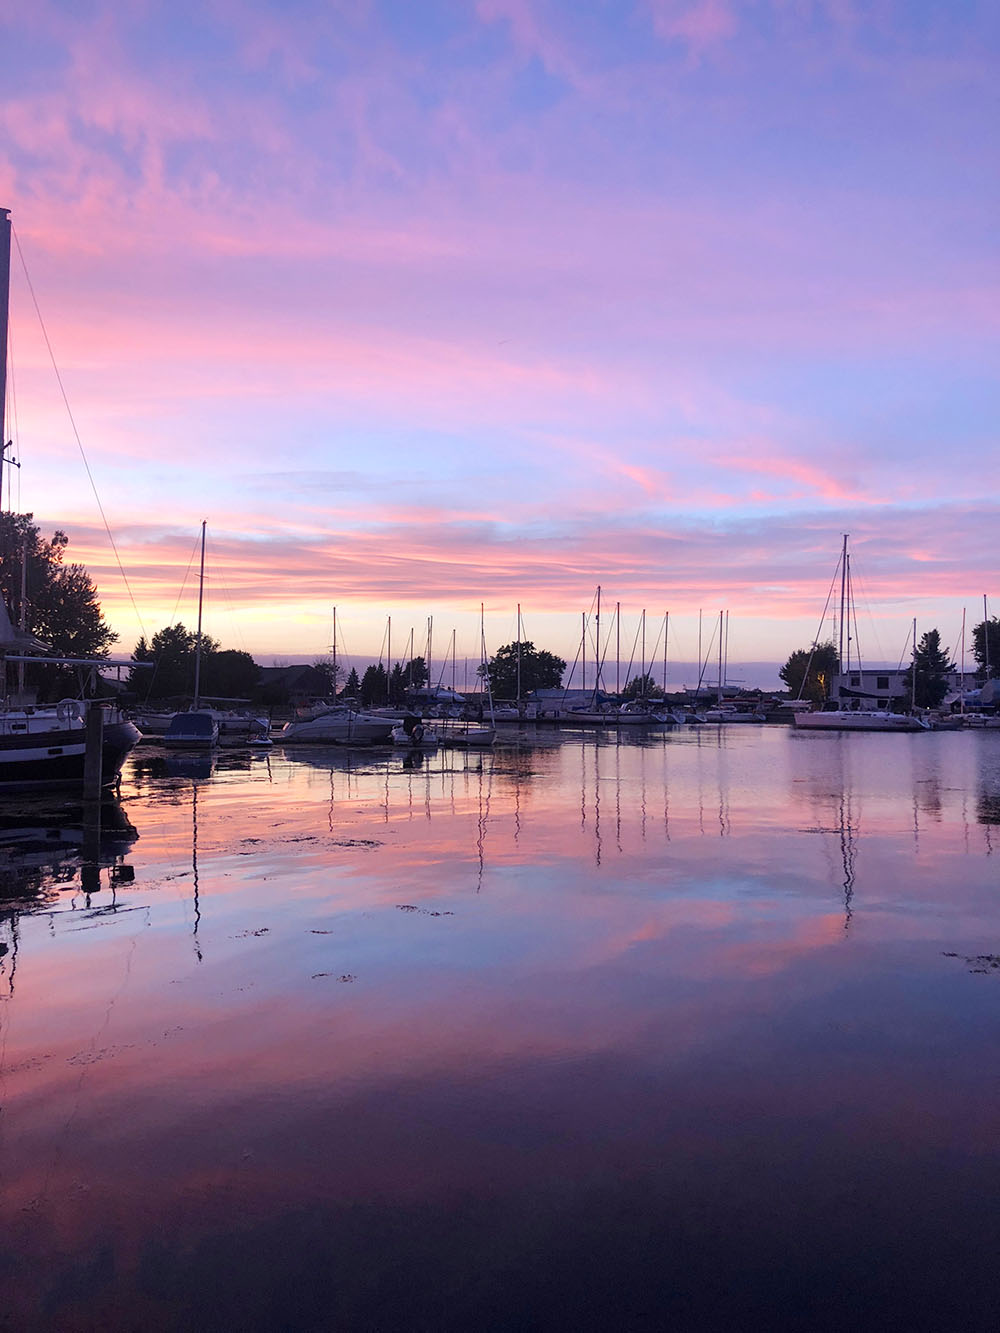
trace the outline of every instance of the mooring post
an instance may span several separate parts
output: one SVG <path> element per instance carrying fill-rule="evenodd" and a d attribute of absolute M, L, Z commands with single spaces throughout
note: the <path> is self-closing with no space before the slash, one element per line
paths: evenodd
<path fill-rule="evenodd" d="M 102 760 L 105 710 L 103 705 L 92 703 L 87 709 L 83 800 L 100 802 L 102 791 Z"/>

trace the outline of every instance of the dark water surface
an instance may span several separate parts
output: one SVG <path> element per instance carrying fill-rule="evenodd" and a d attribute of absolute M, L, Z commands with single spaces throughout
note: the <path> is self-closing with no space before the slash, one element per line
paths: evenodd
<path fill-rule="evenodd" d="M 484 755 L 442 752 L 409 769 L 400 757 L 324 750 L 187 762 L 138 753 L 84 883 L 79 811 L 15 813 L 0 831 L 0 1097 L 0 1326 L 15 1329 L 994 1329 L 1000 1325 L 1000 1115 L 997 1107 L 1000 955 L 1000 734 L 804 735 L 780 728 L 738 727 L 622 741 L 566 736 Z"/>

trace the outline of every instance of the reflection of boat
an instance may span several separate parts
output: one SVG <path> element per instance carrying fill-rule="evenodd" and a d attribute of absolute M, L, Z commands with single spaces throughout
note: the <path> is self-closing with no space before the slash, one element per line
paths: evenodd
<path fill-rule="evenodd" d="M 286 723 L 275 739 L 283 743 L 325 743 L 340 744 L 388 742 L 394 726 L 399 721 L 398 717 L 380 717 L 366 712 L 354 711 L 342 705 L 323 706 L 309 715 Z"/>
<path fill-rule="evenodd" d="M 0 816 L 0 895 L 7 899 L 37 893 L 49 878 L 60 888 L 71 885 L 84 862 L 101 869 L 110 867 L 119 880 L 129 879 L 121 862 L 139 836 L 118 800 L 105 800 L 100 807 L 100 822 L 87 823 L 83 805 L 78 802 L 57 803 L 41 795 L 6 804 Z"/>

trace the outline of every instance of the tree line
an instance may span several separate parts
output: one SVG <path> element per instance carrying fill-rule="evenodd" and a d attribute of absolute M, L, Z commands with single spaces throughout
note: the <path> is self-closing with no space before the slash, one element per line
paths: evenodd
<path fill-rule="evenodd" d="M 0 589 L 12 621 L 45 645 L 44 656 L 105 659 L 119 637 L 104 618 L 95 584 L 84 566 L 66 558 L 69 539 L 60 529 L 45 539 L 30 513 L 1 512 L 0 517 Z M 158 699 L 181 696 L 193 692 L 196 634 L 179 622 L 140 639 L 131 657 L 134 663 L 152 663 L 154 670 L 130 670 L 129 686 L 140 697 Z M 567 662 L 528 640 L 502 645 L 481 669 L 495 698 L 512 699 L 538 689 L 560 687 Z M 381 664 L 368 667 L 361 676 L 352 668 L 340 693 L 367 705 L 403 703 L 409 691 L 424 689 L 428 682 L 427 664 L 422 656 L 387 668 Z M 215 639 L 202 635 L 201 694 L 238 699 L 252 694 L 259 683 L 259 667 L 248 652 L 221 648 Z M 835 645 L 829 642 L 792 652 L 778 673 L 792 695 L 822 702 L 840 668 Z M 937 628 L 922 635 L 910 671 L 916 670 L 916 700 L 919 707 L 936 707 L 948 690 L 944 677 L 956 667 L 942 647 Z M 993 616 L 971 627 L 972 653 L 981 680 L 1000 677 L 1000 618 Z M 25 681 L 43 700 L 77 688 L 72 669 L 28 664 Z M 659 692 L 647 672 L 631 678 L 623 692 L 626 697 L 646 697 Z M 331 663 L 319 661 L 313 665 L 326 674 L 330 693 L 339 692 Z"/>

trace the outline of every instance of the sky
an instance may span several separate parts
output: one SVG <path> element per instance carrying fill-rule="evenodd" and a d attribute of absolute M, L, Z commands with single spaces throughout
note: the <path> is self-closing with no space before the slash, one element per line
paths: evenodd
<path fill-rule="evenodd" d="M 409 629 L 477 657 L 482 602 L 489 650 L 515 638 L 519 602 L 527 638 L 572 660 L 598 583 L 606 608 L 622 603 L 622 640 L 670 611 L 670 657 L 696 659 L 698 621 L 730 612 L 730 660 L 773 684 L 773 665 L 814 638 L 844 533 L 851 533 L 866 659 L 897 661 L 916 618 L 952 647 L 998 587 L 998 160 L 1000 9 L 993 2 L 900 0 L 289 0 L 40 1 L 4 9 L 0 62 L 0 204 L 11 209 L 17 242 L 12 267 L 13 439 L 22 468 L 4 478 L 5 493 L 47 531 L 59 525 L 94 577 L 123 651 L 167 622 L 195 619 L 191 561 L 202 519 L 208 519 L 207 632 L 263 660 L 310 660 L 328 649 L 336 605 L 342 651 L 377 657 L 391 615 L 395 658 Z M 23 256 L 73 416 L 67 415 L 21 262 Z"/>

